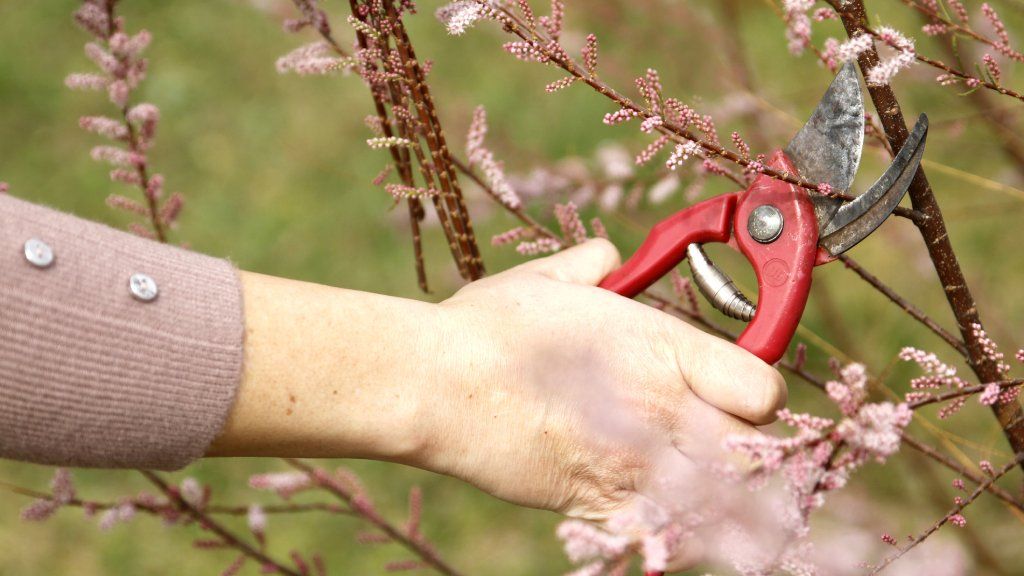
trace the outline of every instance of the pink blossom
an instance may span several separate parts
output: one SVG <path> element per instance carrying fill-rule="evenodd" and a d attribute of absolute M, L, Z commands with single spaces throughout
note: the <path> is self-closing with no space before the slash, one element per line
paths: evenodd
<path fill-rule="evenodd" d="M 392 183 L 385 185 L 385 189 L 395 200 L 414 198 L 430 198 L 438 196 L 442 193 L 436 189 L 428 188 L 415 187 Z"/>
<path fill-rule="evenodd" d="M 128 83 L 123 80 L 114 80 L 107 86 L 108 98 L 115 106 L 122 108 L 127 105 L 130 95 L 131 89 Z"/>
<path fill-rule="evenodd" d="M 999 351 L 998 347 L 994 341 L 990 338 L 980 324 L 976 323 L 971 325 L 971 330 L 979 345 L 985 358 L 995 364 L 1000 374 L 1005 374 L 1009 372 L 1010 366 L 1004 362 L 1005 355 Z"/>
<path fill-rule="evenodd" d="M 635 165 L 644 165 L 650 162 L 658 152 L 660 152 L 670 141 L 669 135 L 662 134 L 650 143 L 635 157 Z"/>
<path fill-rule="evenodd" d="M 491 242 L 493 246 L 501 246 L 510 244 L 523 238 L 531 233 L 531 230 L 521 227 L 516 227 L 504 232 L 493 236 Z"/>
<path fill-rule="evenodd" d="M 998 383 L 989 383 L 984 389 L 979 398 L 979 402 L 983 405 L 990 406 L 994 404 L 998 401 L 1001 391 L 1001 389 Z"/>
<path fill-rule="evenodd" d="M 561 35 L 564 19 L 564 0 L 551 0 L 551 14 L 548 16 L 543 16 L 539 19 L 540 23 L 544 26 L 551 37 L 556 39 Z"/>
<path fill-rule="evenodd" d="M 287 499 L 296 493 L 313 487 L 313 483 L 307 474 L 300 472 L 279 472 L 275 473 L 266 473 L 253 475 L 249 479 L 249 486 L 255 489 L 275 491 L 282 499 Z"/>
<path fill-rule="evenodd" d="M 652 117 L 647 118 L 641 123 L 640 130 L 645 133 L 650 133 L 663 124 L 663 120 L 661 116 L 650 116 Z"/>
<path fill-rule="evenodd" d="M 585 44 L 581 52 L 581 56 L 585 67 L 590 74 L 594 75 L 596 72 L 598 60 L 598 44 L 597 37 L 591 33 L 586 38 Z"/>
<path fill-rule="evenodd" d="M 556 218 L 559 224 L 564 237 L 572 244 L 579 244 L 585 242 L 587 238 L 587 232 L 580 218 L 577 206 L 571 201 L 565 204 L 556 204 L 554 210 Z"/>
<path fill-rule="evenodd" d="M 684 144 L 677 144 L 669 158 L 666 162 L 666 167 L 670 170 L 675 170 L 692 156 L 698 154 L 700 150 L 700 146 L 695 142 L 689 141 Z"/>
<path fill-rule="evenodd" d="M 862 33 L 838 45 L 835 50 L 835 59 L 840 63 L 845 63 L 854 61 L 862 54 L 868 50 L 873 46 L 873 41 L 870 35 Z"/>
<path fill-rule="evenodd" d="M 111 76 L 117 76 L 121 69 L 122 64 L 119 60 L 100 45 L 94 42 L 90 42 L 85 45 L 85 55 L 104 72 Z"/>
<path fill-rule="evenodd" d="M 53 500 L 60 504 L 67 504 L 76 498 L 76 492 L 70 472 L 64 468 L 56 468 L 50 484 Z"/>
<path fill-rule="evenodd" d="M 966 519 L 961 513 L 956 513 L 949 516 L 949 522 L 955 526 L 962 528 L 965 527 L 967 523 Z"/>
<path fill-rule="evenodd" d="M 503 46 L 504 50 L 519 60 L 530 62 L 545 62 L 549 59 L 542 48 L 534 42 L 518 41 L 506 42 Z"/>
<path fill-rule="evenodd" d="M 561 243 L 555 239 L 547 238 L 541 238 L 534 241 L 521 242 L 515 249 L 520 254 L 526 256 L 534 256 L 546 253 L 556 252 L 562 248 Z"/>
<path fill-rule="evenodd" d="M 822 22 L 822 21 L 838 19 L 839 17 L 837 13 L 833 9 L 829 8 L 819 8 L 814 12 L 813 16 L 813 20 L 817 22 Z"/>
<path fill-rule="evenodd" d="M 136 124 L 155 123 L 159 121 L 160 117 L 160 112 L 158 107 L 149 103 L 142 103 L 132 107 L 127 114 L 128 120 Z"/>
<path fill-rule="evenodd" d="M 880 62 L 868 72 L 867 78 L 868 84 L 879 85 L 888 84 L 900 71 L 909 67 L 916 61 L 916 55 L 914 41 L 891 27 L 880 27 L 877 31 L 880 39 L 896 51 L 895 55 L 886 60 Z"/>
<path fill-rule="evenodd" d="M 83 2 L 79 8 L 74 12 L 74 19 L 78 25 L 98 38 L 102 38 L 109 34 L 110 23 L 107 12 L 94 2 Z"/>
<path fill-rule="evenodd" d="M 849 445 L 863 450 L 880 462 L 897 452 L 900 446 L 902 431 L 911 421 L 913 413 L 905 402 L 897 405 L 886 402 L 863 405 L 854 418 L 844 420 L 837 428 L 837 434 L 845 440 Z"/>
<path fill-rule="evenodd" d="M 596 152 L 597 160 L 608 179 L 615 181 L 620 181 L 632 177 L 635 173 L 634 165 L 631 161 L 630 155 L 627 149 L 623 146 L 616 144 L 604 144 Z"/>
<path fill-rule="evenodd" d="M 71 73 L 65 79 L 65 85 L 69 88 L 75 90 L 100 90 L 106 88 L 110 82 L 108 78 L 97 74 L 85 73 Z"/>
<path fill-rule="evenodd" d="M 787 25 L 786 35 L 790 52 L 794 55 L 801 55 L 811 43 L 811 20 L 808 12 L 814 5 L 814 0 L 783 0 L 784 18 Z"/>
<path fill-rule="evenodd" d="M 464 33 L 478 20 L 484 16 L 484 7 L 479 3 L 473 0 L 458 0 L 438 8 L 435 12 L 435 17 L 445 25 L 449 34 L 456 35 L 460 35 Z"/>
<path fill-rule="evenodd" d="M 649 202 L 655 205 L 663 203 L 675 193 L 679 188 L 681 183 L 677 174 L 672 173 L 663 177 L 654 183 L 648 191 L 647 197 Z"/>
<path fill-rule="evenodd" d="M 295 72 L 300 75 L 321 75 L 335 72 L 345 68 L 352 68 L 353 60 L 339 57 L 335 55 L 331 46 L 324 41 L 319 41 L 301 46 L 276 60 L 276 68 L 279 73 Z"/>
<path fill-rule="evenodd" d="M 46 499 L 39 499 L 34 501 L 20 511 L 21 520 L 40 522 L 48 519 L 60 508 L 60 504 L 52 500 Z"/>
<path fill-rule="evenodd" d="M 947 3 L 949 6 L 957 16 L 960 21 L 965 23 L 968 21 L 969 17 L 967 10 L 961 0 L 947 0 Z"/>
<path fill-rule="evenodd" d="M 826 383 L 826 390 L 829 396 L 837 405 L 844 416 L 851 416 L 855 415 L 867 397 L 867 375 L 864 365 L 857 363 L 846 365 L 840 372 L 840 381 L 831 381 Z"/>
<path fill-rule="evenodd" d="M 957 478 L 952 481 L 952 486 L 956 489 L 962 491 L 966 490 L 965 489 L 965 485 L 962 479 L 958 478 Z"/>
<path fill-rule="evenodd" d="M 145 164 L 145 157 L 138 153 L 111 146 L 96 146 L 91 151 L 91 157 L 97 161 L 104 161 L 117 166 L 128 166 Z"/>
<path fill-rule="evenodd" d="M 993 466 L 990 461 L 986 460 L 981 460 L 978 465 L 981 470 L 986 474 L 990 476 L 995 476 L 995 470 Z"/>
<path fill-rule="evenodd" d="M 545 91 L 549 93 L 553 93 L 561 90 L 573 84 L 578 79 L 574 76 L 568 76 L 550 83 L 545 86 Z"/>
<path fill-rule="evenodd" d="M 98 527 L 103 531 L 109 531 L 119 524 L 128 522 L 135 517 L 136 509 L 134 505 L 128 501 L 106 510 L 98 519 Z"/>
<path fill-rule="evenodd" d="M 197 508 L 203 506 L 206 498 L 204 487 L 195 478 L 187 477 L 180 482 L 179 491 L 182 499 L 189 504 Z"/>
<path fill-rule="evenodd" d="M 473 119 L 467 134 L 466 151 L 469 163 L 480 167 L 488 184 L 501 203 L 512 209 L 517 209 L 522 206 L 522 201 L 506 176 L 503 165 L 495 159 L 493 152 L 484 146 L 484 141 L 488 130 L 486 111 L 483 106 L 478 106 L 474 111 Z"/>
<path fill-rule="evenodd" d="M 410 140 L 405 138 L 394 136 L 389 137 L 381 137 L 371 138 L 366 140 L 367 145 L 372 149 L 381 149 L 393 147 L 410 147 L 415 144 Z"/>
<path fill-rule="evenodd" d="M 146 216 L 150 213 L 148 207 L 143 205 L 139 202 L 118 194 L 110 194 L 106 199 L 106 204 L 112 208 L 141 216 Z"/>
<path fill-rule="evenodd" d="M 615 112 L 604 114 L 603 123 L 607 125 L 616 125 L 630 120 L 639 116 L 639 113 L 635 110 L 631 108 L 623 108 Z"/>
<path fill-rule="evenodd" d="M 126 139 L 128 135 L 128 131 L 122 122 L 111 118 L 100 116 L 84 116 L 79 119 L 79 125 L 82 129 L 116 140 L 122 140 Z"/>
<path fill-rule="evenodd" d="M 247 524 L 249 529 L 253 534 L 260 535 L 265 534 L 267 525 L 267 516 L 262 506 L 257 504 L 253 504 L 248 507 L 247 514 Z"/>
<path fill-rule="evenodd" d="M 557 529 L 557 536 L 563 541 L 566 554 L 573 563 L 599 558 L 609 558 L 617 556 L 623 553 L 630 542 L 627 537 L 606 532 L 589 523 L 577 520 L 568 520 L 561 523 Z"/>

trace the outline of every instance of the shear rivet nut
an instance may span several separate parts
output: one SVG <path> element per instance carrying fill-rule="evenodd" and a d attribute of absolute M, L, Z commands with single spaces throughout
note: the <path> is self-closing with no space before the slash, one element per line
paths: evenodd
<path fill-rule="evenodd" d="M 747 225 L 748 231 L 751 237 L 758 242 L 766 244 L 774 241 L 781 235 L 784 225 L 784 220 L 782 212 L 776 207 L 771 205 L 766 204 L 757 207 L 750 214 Z"/>

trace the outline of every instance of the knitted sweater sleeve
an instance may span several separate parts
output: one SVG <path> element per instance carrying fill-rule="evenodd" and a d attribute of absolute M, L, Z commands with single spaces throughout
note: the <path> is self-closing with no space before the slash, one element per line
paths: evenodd
<path fill-rule="evenodd" d="M 231 263 L 158 243 L 0 194 L 0 457 L 64 466 L 177 469 L 202 455 L 223 426 L 242 373 L 244 324 L 240 279 Z"/>

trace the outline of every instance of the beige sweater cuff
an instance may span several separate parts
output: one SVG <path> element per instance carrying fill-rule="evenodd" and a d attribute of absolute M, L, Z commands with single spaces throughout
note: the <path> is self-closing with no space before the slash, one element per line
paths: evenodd
<path fill-rule="evenodd" d="M 0 457 L 66 466 L 177 469 L 202 456 L 225 422 L 241 377 L 244 328 L 240 281 L 231 263 L 158 243 L 0 194 Z M 154 281 L 158 296 L 149 300 L 145 282 L 131 289 L 129 279 L 139 273 Z M 31 238 L 46 244 L 29 257 L 24 246 Z M 52 251 L 52 262 L 46 266 L 47 247 Z"/>

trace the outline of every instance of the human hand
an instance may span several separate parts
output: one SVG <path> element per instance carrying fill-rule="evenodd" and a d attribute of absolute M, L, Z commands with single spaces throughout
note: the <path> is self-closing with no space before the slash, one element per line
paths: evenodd
<path fill-rule="evenodd" d="M 418 465 L 469 481 L 487 492 L 511 502 L 601 521 L 633 504 L 658 478 L 715 452 L 727 434 L 757 433 L 752 424 L 768 424 L 786 401 L 786 385 L 778 372 L 741 348 L 704 333 L 670 315 L 596 287 L 600 280 L 620 264 L 616 249 L 606 240 L 594 240 L 552 256 L 536 260 L 467 286 L 441 305 L 442 349 L 435 353 L 445 377 L 433 382 L 419 413 L 430 421 L 426 428 L 435 431 Z"/>

